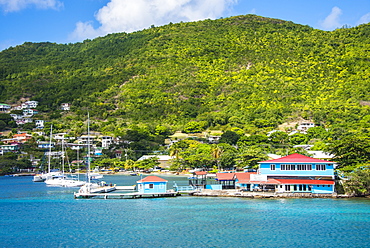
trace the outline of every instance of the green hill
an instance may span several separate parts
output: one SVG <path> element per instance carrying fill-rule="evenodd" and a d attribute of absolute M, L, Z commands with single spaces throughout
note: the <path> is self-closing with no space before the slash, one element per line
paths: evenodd
<path fill-rule="evenodd" d="M 247 15 L 222 19 L 173 24 L 132 33 L 119 33 L 74 44 L 28 43 L 2 51 L 0 55 L 0 102 L 11 104 L 18 102 L 22 98 L 29 98 L 40 102 L 39 110 L 48 114 L 45 118 L 59 117 L 54 114 L 62 102 L 72 103 L 71 113 L 58 119 L 65 129 L 77 127 L 75 122 L 85 119 L 87 110 L 95 118 L 96 128 L 106 132 L 114 132 L 118 127 L 133 123 L 159 124 L 180 127 L 191 121 L 199 121 L 207 128 L 237 127 L 247 130 L 255 130 L 259 128 L 273 128 L 282 123 L 299 119 L 309 119 L 328 126 L 337 125 L 349 129 L 368 128 L 367 124 L 370 119 L 370 68 L 370 24 L 327 32 L 285 21 L 252 15 Z"/>

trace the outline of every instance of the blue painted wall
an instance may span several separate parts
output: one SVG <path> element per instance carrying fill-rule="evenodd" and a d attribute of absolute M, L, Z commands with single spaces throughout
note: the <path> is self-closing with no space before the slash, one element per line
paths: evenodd
<path fill-rule="evenodd" d="M 145 182 L 143 183 L 138 183 L 138 189 L 139 193 L 165 193 L 167 190 L 167 182 Z"/>
<path fill-rule="evenodd" d="M 319 193 L 323 194 L 328 193 L 333 193 L 334 191 L 334 186 L 332 185 L 312 185 L 312 193 Z"/>
<path fill-rule="evenodd" d="M 330 194 L 334 193 L 334 185 L 304 185 L 307 187 L 299 187 L 299 185 L 288 185 L 289 189 L 286 189 L 286 185 L 278 185 L 276 191 L 277 192 L 282 192 L 301 193 L 309 193 L 326 194 Z"/>
<path fill-rule="evenodd" d="M 217 184 L 215 185 L 206 185 L 206 189 L 217 190 L 222 190 L 222 185 L 221 184 Z"/>
<path fill-rule="evenodd" d="M 323 176 L 327 177 L 329 176 L 333 178 L 334 176 L 334 169 L 333 164 L 326 164 L 326 170 L 317 170 L 317 164 L 311 164 L 312 166 L 312 170 L 296 170 L 285 170 L 281 170 L 281 163 L 260 163 L 260 169 L 259 167 L 260 174 L 261 174 L 269 176 L 295 176 L 299 177 L 301 176 L 305 177 L 310 176 Z M 275 164 L 275 170 L 271 170 L 271 164 Z M 285 164 L 308 164 L 306 163 L 282 163 Z"/>

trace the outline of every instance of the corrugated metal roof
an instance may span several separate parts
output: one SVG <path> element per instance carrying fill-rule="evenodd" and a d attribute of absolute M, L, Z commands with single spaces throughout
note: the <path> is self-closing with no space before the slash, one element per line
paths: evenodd
<path fill-rule="evenodd" d="M 137 183 L 150 182 L 166 182 L 168 181 L 157 176 L 148 176 L 138 181 L 137 182 Z"/>
<path fill-rule="evenodd" d="M 218 181 L 223 181 L 228 180 L 230 181 L 235 179 L 235 173 L 216 173 L 216 177 Z"/>
<path fill-rule="evenodd" d="M 299 154 L 295 153 L 281 158 L 270 160 L 258 162 L 259 163 L 336 163 L 330 161 L 322 160 L 309 157 Z"/>

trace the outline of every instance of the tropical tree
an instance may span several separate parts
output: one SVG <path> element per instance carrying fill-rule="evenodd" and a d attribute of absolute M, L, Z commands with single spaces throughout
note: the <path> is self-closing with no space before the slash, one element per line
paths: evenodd
<path fill-rule="evenodd" d="M 343 138 L 339 139 L 328 145 L 327 151 L 335 156 L 333 160 L 339 163 L 339 168 L 343 168 L 348 166 L 347 170 L 351 170 L 355 168 L 359 164 L 366 163 L 370 161 L 370 137 L 366 136 L 355 135 L 345 136 Z"/>
<path fill-rule="evenodd" d="M 160 163 L 158 161 L 158 157 L 150 157 L 150 158 L 142 160 L 139 160 L 135 162 L 135 167 L 140 168 L 138 169 L 146 170 L 157 167 Z"/>
<path fill-rule="evenodd" d="M 240 135 L 235 132 L 227 130 L 221 136 L 219 142 L 222 143 L 227 143 L 233 145 L 237 144 L 238 141 L 240 137 Z"/>
<path fill-rule="evenodd" d="M 220 159 L 224 151 L 219 145 L 213 145 L 211 152 L 212 150 L 212 156 L 216 161 L 217 167 L 219 172 L 220 170 Z"/>
<path fill-rule="evenodd" d="M 268 159 L 268 157 L 265 153 L 261 147 L 255 146 L 243 146 L 238 149 L 237 160 L 237 166 L 241 168 L 256 169 L 258 168 L 258 163 L 259 161 L 263 161 Z"/>
<path fill-rule="evenodd" d="M 365 196 L 370 195 L 370 165 L 368 164 L 364 164 L 350 173 L 348 175 L 349 180 L 348 181 L 344 181 L 343 185 L 345 190 L 347 194 L 352 194 L 358 196 Z"/>

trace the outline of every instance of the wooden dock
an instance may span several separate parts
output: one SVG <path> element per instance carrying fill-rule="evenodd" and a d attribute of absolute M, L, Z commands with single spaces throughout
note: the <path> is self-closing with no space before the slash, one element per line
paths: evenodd
<path fill-rule="evenodd" d="M 175 197 L 181 195 L 177 192 L 156 193 L 144 193 L 135 192 L 131 193 L 74 193 L 74 198 L 84 198 L 105 199 L 129 199 L 146 198 L 150 198 L 171 197 Z"/>

